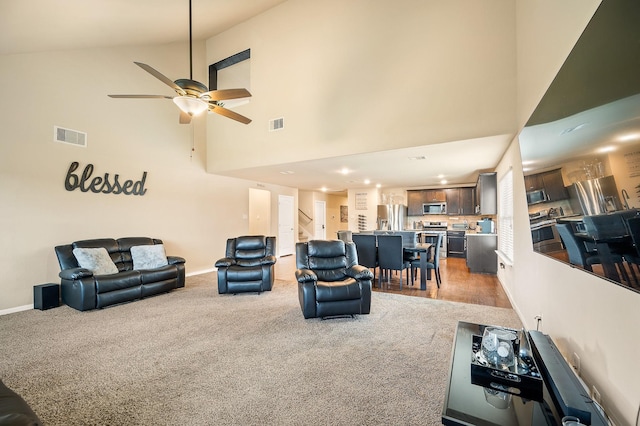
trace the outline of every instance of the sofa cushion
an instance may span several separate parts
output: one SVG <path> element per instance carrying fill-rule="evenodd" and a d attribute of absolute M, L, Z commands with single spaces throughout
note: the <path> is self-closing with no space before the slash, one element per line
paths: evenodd
<path fill-rule="evenodd" d="M 142 269 L 152 269 L 168 265 L 167 259 L 163 244 L 157 244 L 153 245 L 148 245 L 134 246 L 130 249 L 133 262 L 133 267 L 135 270 Z"/>
<path fill-rule="evenodd" d="M 105 275 L 118 273 L 119 271 L 106 249 L 102 247 L 96 248 L 77 248 L 73 249 L 73 253 L 77 260 L 80 267 L 87 269 L 93 272 L 94 275 Z"/>

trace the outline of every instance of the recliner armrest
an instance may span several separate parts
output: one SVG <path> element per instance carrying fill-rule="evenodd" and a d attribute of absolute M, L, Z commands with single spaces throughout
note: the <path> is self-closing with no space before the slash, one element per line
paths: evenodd
<path fill-rule="evenodd" d="M 59 278 L 70 280 L 75 280 L 83 278 L 92 277 L 94 272 L 85 268 L 77 267 L 79 268 L 74 268 L 62 270 L 59 274 Z"/>
<path fill-rule="evenodd" d="M 295 275 L 298 282 L 299 283 L 314 282 L 318 280 L 317 276 L 312 270 L 308 269 L 298 269 L 295 271 Z"/>
<path fill-rule="evenodd" d="M 186 260 L 184 258 L 176 256 L 167 256 L 167 260 L 169 265 L 181 264 L 186 263 Z"/>
<path fill-rule="evenodd" d="M 215 267 L 228 267 L 232 265 L 236 264 L 236 263 L 235 259 L 234 259 L 226 257 L 221 259 L 220 259 L 215 263 Z"/>
<path fill-rule="evenodd" d="M 266 256 L 260 260 L 261 265 L 272 265 L 276 263 L 276 257 L 272 255 L 267 255 L 269 256 Z"/>
<path fill-rule="evenodd" d="M 373 273 L 366 267 L 362 265 L 354 265 L 346 270 L 346 275 L 347 275 L 357 280 L 373 280 Z"/>

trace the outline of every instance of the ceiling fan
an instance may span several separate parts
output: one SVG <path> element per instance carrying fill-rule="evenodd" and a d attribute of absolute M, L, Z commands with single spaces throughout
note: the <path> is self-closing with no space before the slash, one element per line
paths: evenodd
<path fill-rule="evenodd" d="M 107 95 L 112 98 L 131 98 L 138 99 L 151 98 L 172 99 L 180 109 L 179 123 L 184 124 L 190 124 L 192 116 L 197 115 L 207 110 L 235 120 L 244 124 L 249 124 L 251 119 L 223 107 L 219 101 L 242 98 L 251 96 L 250 92 L 243 88 L 234 89 L 210 90 L 203 83 L 193 80 L 192 39 L 192 23 L 191 0 L 189 0 L 189 31 L 190 65 L 190 79 L 180 79 L 173 81 L 147 64 L 138 62 L 134 63 L 176 91 L 177 96 L 153 95 Z"/>

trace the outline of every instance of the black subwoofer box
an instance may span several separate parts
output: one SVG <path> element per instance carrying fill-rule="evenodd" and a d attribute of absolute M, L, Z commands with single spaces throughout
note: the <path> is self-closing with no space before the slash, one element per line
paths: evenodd
<path fill-rule="evenodd" d="M 34 309 L 46 310 L 51 308 L 58 307 L 60 303 L 59 289 L 60 289 L 59 284 L 50 283 L 48 284 L 43 284 L 34 286 Z"/>

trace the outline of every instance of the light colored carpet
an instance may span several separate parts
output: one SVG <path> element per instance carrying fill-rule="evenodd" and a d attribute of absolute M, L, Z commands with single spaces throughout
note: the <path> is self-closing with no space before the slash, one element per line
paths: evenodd
<path fill-rule="evenodd" d="M 79 312 L 65 306 L 45 311 L 34 310 L 0 316 L 0 376 L 5 383 L 23 396 L 47 425 L 392 425 L 439 425 L 448 374 L 451 348 L 457 320 L 521 328 L 520 322 L 513 310 L 374 292 L 371 313 L 351 319 L 305 320 L 299 307 L 295 282 L 276 280 L 273 291 L 260 294 L 218 295 L 214 273 L 187 278 L 187 287 L 162 295 L 101 310 Z"/>

